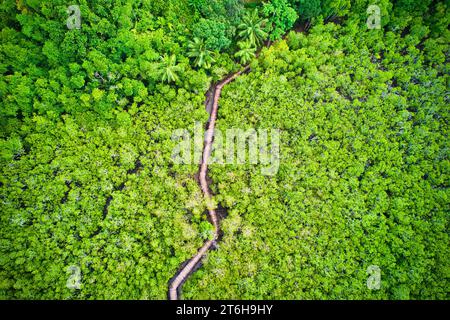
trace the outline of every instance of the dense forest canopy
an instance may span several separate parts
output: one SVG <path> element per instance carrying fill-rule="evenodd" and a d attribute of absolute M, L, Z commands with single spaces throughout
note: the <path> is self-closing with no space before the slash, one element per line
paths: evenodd
<path fill-rule="evenodd" d="M 1 164 L 0 197 L 0 299 L 166 299 L 168 282 L 182 264 L 195 253 L 212 231 L 204 210 L 212 206 L 226 209 L 227 215 L 221 222 L 223 237 L 184 286 L 183 297 L 189 299 L 448 299 L 450 270 L 449 234 L 449 196 L 448 97 L 449 15 L 447 1 L 383 0 L 278 0 L 256 1 L 224 0 L 120 0 L 66 1 L 6 0 L 0 4 L 0 123 Z M 248 64 L 251 70 L 223 88 L 217 126 L 224 132 L 229 128 L 281 130 L 280 166 L 275 176 L 262 175 L 259 164 L 210 164 L 213 204 L 204 198 L 196 180 L 198 163 L 176 164 L 172 160 L 174 130 L 184 129 L 193 134 L 194 124 L 209 121 L 204 102 L 209 86 Z M 381 270 L 381 286 L 374 291 L 367 288 L 368 270 L 373 265 Z M 368 17 L 379 15 L 379 26 L 371 29 Z M 379 13 L 367 10 L 372 4 L 379 8 Z"/>

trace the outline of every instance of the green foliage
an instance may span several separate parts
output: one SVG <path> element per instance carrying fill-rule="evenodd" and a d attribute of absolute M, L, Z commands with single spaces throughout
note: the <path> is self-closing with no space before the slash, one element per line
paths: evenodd
<path fill-rule="evenodd" d="M 297 4 L 298 11 L 302 18 L 308 20 L 315 17 L 319 16 L 321 12 L 321 0 L 299 0 L 294 2 Z"/>
<path fill-rule="evenodd" d="M 268 21 L 267 19 L 262 19 L 259 17 L 258 10 L 256 9 L 251 12 L 252 13 L 247 13 L 243 18 L 242 22 L 238 27 L 239 32 L 238 33 L 239 37 L 243 40 L 248 41 L 253 45 L 257 46 L 261 44 L 267 37 L 267 32 L 263 29 Z"/>
<path fill-rule="evenodd" d="M 270 39 L 272 40 L 276 40 L 281 38 L 283 34 L 293 26 L 298 17 L 296 11 L 289 5 L 288 0 L 273 0 L 269 2 L 264 3 L 262 11 L 263 15 L 267 18 L 271 26 Z"/>
<path fill-rule="evenodd" d="M 23 146 L 19 137 L 10 137 L 9 139 L 5 141 L 1 141 L 1 148 L 2 152 L 1 156 L 2 160 L 7 161 L 11 161 L 13 158 L 18 157 L 23 153 Z"/>
<path fill-rule="evenodd" d="M 205 44 L 203 40 L 198 38 L 194 38 L 194 40 L 188 44 L 189 52 L 188 51 L 188 56 L 194 58 L 194 64 L 199 67 L 209 69 L 214 61 L 213 54 L 213 52 L 207 49 Z"/>
<path fill-rule="evenodd" d="M 181 65 L 177 63 L 177 59 L 176 55 L 172 54 L 173 55 L 166 55 L 161 57 L 160 60 L 161 60 L 159 64 L 158 63 L 158 68 L 157 75 L 160 81 L 170 83 L 179 81 L 179 75 L 178 75 L 183 69 Z"/>
<path fill-rule="evenodd" d="M 226 31 L 227 33 L 226 25 L 220 21 L 201 18 L 200 21 L 193 26 L 193 36 L 205 40 L 205 44 L 207 49 L 220 51 L 230 46 L 231 40 L 227 36 Z"/>
<path fill-rule="evenodd" d="M 243 5 L 241 0 L 189 0 L 188 2 L 190 6 L 194 8 L 196 12 L 200 13 L 202 17 L 221 21 L 228 24 L 233 25 L 239 22 L 239 20 L 244 11 Z"/>
<path fill-rule="evenodd" d="M 434 26 L 425 24 L 419 19 L 409 19 L 409 32 L 401 33 L 378 30 L 367 31 L 365 20 L 342 26 L 334 24 L 317 24 L 308 35 L 291 33 L 287 39 L 262 50 L 250 73 L 227 85 L 222 92 L 218 127 L 223 133 L 228 128 L 239 127 L 260 129 L 277 128 L 281 130 L 280 167 L 275 176 L 264 176 L 261 172 L 262 165 L 212 165 L 210 169 L 216 198 L 222 207 L 228 207 L 229 216 L 222 223 L 224 234 L 218 249 L 209 254 L 202 274 L 194 274 L 184 286 L 184 298 L 192 299 L 447 299 L 449 282 L 448 261 L 450 257 L 448 230 L 449 175 L 447 138 L 449 115 L 446 95 L 448 79 L 443 54 L 449 50 L 442 40 L 449 32 L 430 38 L 428 32 Z M 368 268 L 374 265 L 381 269 L 381 286 L 378 291 L 367 288 Z"/>
<path fill-rule="evenodd" d="M 203 241 L 199 226 L 206 219 L 201 215 L 206 207 L 196 182 L 192 177 L 199 167 L 173 165 L 171 158 L 173 143 L 170 133 L 179 128 L 191 128 L 195 121 L 207 121 L 202 97 L 211 81 L 204 72 L 191 69 L 183 51 L 194 21 L 178 0 L 162 1 L 124 1 L 118 2 L 92 1 L 88 5 L 80 5 L 83 27 L 79 30 L 67 30 L 67 4 L 59 1 L 6 1 L 1 3 L 0 84 L 1 107 L 0 112 L 1 175 L 0 184 L 1 209 L 0 246 L 0 299 L 164 299 L 167 295 L 167 283 L 181 263 L 194 254 Z M 67 288 L 71 274 L 66 271 L 72 266 L 81 268 L 81 289 Z M 187 213 L 197 217 L 191 221 L 186 218 Z M 180 17 L 187 25 L 178 24 Z"/>
<path fill-rule="evenodd" d="M 213 239 L 214 231 L 212 224 L 206 221 L 202 221 L 199 226 L 199 231 L 201 235 L 204 240 L 211 239 Z"/>
<path fill-rule="evenodd" d="M 239 51 L 236 52 L 235 56 L 239 58 L 242 64 L 246 64 L 252 60 L 255 56 L 256 49 L 253 44 L 249 41 L 242 41 L 238 43 Z"/>
<path fill-rule="evenodd" d="M 207 0 L 188 0 L 188 5 L 192 8 L 197 12 L 201 12 L 203 8 L 205 8 L 207 4 Z"/>
<path fill-rule="evenodd" d="M 195 272 L 182 289 L 185 298 L 264 299 L 447 299 L 449 286 L 448 145 L 448 7 L 444 1 L 377 1 L 382 13 L 382 30 L 366 30 L 366 8 L 373 1 L 285 1 L 255 2 L 256 10 L 245 9 L 240 0 L 161 0 L 81 1 L 82 24 L 79 30 L 66 29 L 68 3 L 59 0 L 43 1 L 7 0 L 0 3 L 0 165 L 0 299 L 164 299 L 167 295 L 167 284 L 182 263 L 191 257 L 213 232 L 204 212 L 214 202 L 229 210 L 221 224 L 223 235 L 217 249 L 209 252 L 200 273 Z M 251 65 L 251 71 L 223 88 L 217 125 L 224 133 L 227 128 L 276 128 L 281 130 L 280 168 L 273 178 L 261 175 L 261 165 L 210 165 L 214 201 L 205 201 L 195 179 L 199 164 L 179 165 L 172 162 L 173 132 L 183 128 L 192 134 L 193 123 L 208 121 L 203 98 L 210 85 L 242 67 L 235 60 Z M 309 34 L 290 33 L 288 37 L 263 50 L 255 59 L 256 48 L 269 36 L 274 40 L 290 28 L 294 20 L 293 7 L 301 19 L 315 21 Z M 366 269 L 375 264 L 382 270 L 380 290 L 368 291 Z M 80 269 L 80 288 L 71 288 L 73 272 Z M 334 15 L 340 16 L 342 25 L 321 23 Z"/>

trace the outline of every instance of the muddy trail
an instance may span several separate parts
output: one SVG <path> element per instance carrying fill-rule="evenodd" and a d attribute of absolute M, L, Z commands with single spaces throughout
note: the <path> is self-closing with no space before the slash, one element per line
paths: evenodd
<path fill-rule="evenodd" d="M 198 181 L 205 199 L 212 199 L 212 194 L 210 187 L 211 179 L 207 176 L 208 168 L 208 161 L 211 154 L 214 132 L 218 110 L 218 103 L 221 94 L 222 88 L 243 73 L 249 71 L 249 65 L 242 70 L 228 76 L 223 80 L 217 84 L 212 85 L 208 92 L 205 103 L 206 110 L 211 114 L 206 129 L 202 158 L 198 174 Z M 194 256 L 189 260 L 183 263 L 173 278 L 169 282 L 168 298 L 171 300 L 179 300 L 181 293 L 181 288 L 183 284 L 192 273 L 201 266 L 201 260 L 206 253 L 215 246 L 216 241 L 218 241 L 221 233 L 220 228 L 220 216 L 216 209 L 208 209 L 208 220 L 213 226 L 214 230 L 212 239 L 207 240 Z"/>

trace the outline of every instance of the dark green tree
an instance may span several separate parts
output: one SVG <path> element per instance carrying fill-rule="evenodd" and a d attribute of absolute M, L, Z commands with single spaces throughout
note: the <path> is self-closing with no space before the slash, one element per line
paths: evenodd
<path fill-rule="evenodd" d="M 264 29 L 268 21 L 267 19 L 260 18 L 257 8 L 250 13 L 247 13 L 243 18 L 242 24 L 239 24 L 238 29 L 239 30 L 238 35 L 241 40 L 248 40 L 251 44 L 256 46 L 261 44 L 267 38 L 268 34 Z"/>
<path fill-rule="evenodd" d="M 280 39 L 283 34 L 293 26 L 298 17 L 296 11 L 292 8 L 287 0 L 273 0 L 263 4 L 262 13 L 267 19 L 269 23 L 270 27 L 270 39 L 273 40 Z"/>
<path fill-rule="evenodd" d="M 177 64 L 177 59 L 176 55 L 172 54 L 173 55 L 165 55 L 160 57 L 160 61 L 158 65 L 158 77 L 160 81 L 168 83 L 175 82 L 179 81 L 179 74 L 183 71 L 183 67 L 179 64 Z"/>
<path fill-rule="evenodd" d="M 188 54 L 189 57 L 194 58 L 194 64 L 199 67 L 202 68 L 209 69 L 214 61 L 213 54 L 214 54 L 212 51 L 208 50 L 205 43 L 203 39 L 195 38 L 194 37 L 193 41 L 188 44 L 189 51 Z"/>

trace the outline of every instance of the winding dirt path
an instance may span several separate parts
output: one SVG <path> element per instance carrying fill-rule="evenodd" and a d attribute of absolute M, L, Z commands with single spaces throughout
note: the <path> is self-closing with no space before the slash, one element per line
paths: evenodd
<path fill-rule="evenodd" d="M 249 66 L 247 66 L 242 70 L 237 72 L 227 77 L 214 87 L 212 88 L 213 96 L 210 118 L 205 136 L 202 160 L 199 171 L 199 180 L 201 189 L 205 198 L 210 200 L 212 196 L 207 178 L 208 162 L 211 152 L 214 132 L 218 109 L 218 103 L 221 94 L 222 88 L 243 73 L 249 70 Z M 214 228 L 213 239 L 207 240 L 194 256 L 185 264 L 169 282 L 169 289 L 168 296 L 170 300 L 179 300 L 179 294 L 181 286 L 192 272 L 197 264 L 218 239 L 220 230 L 219 220 L 216 211 L 213 209 L 209 209 L 208 212 L 210 221 Z M 209 103 L 207 99 L 206 104 Z"/>

